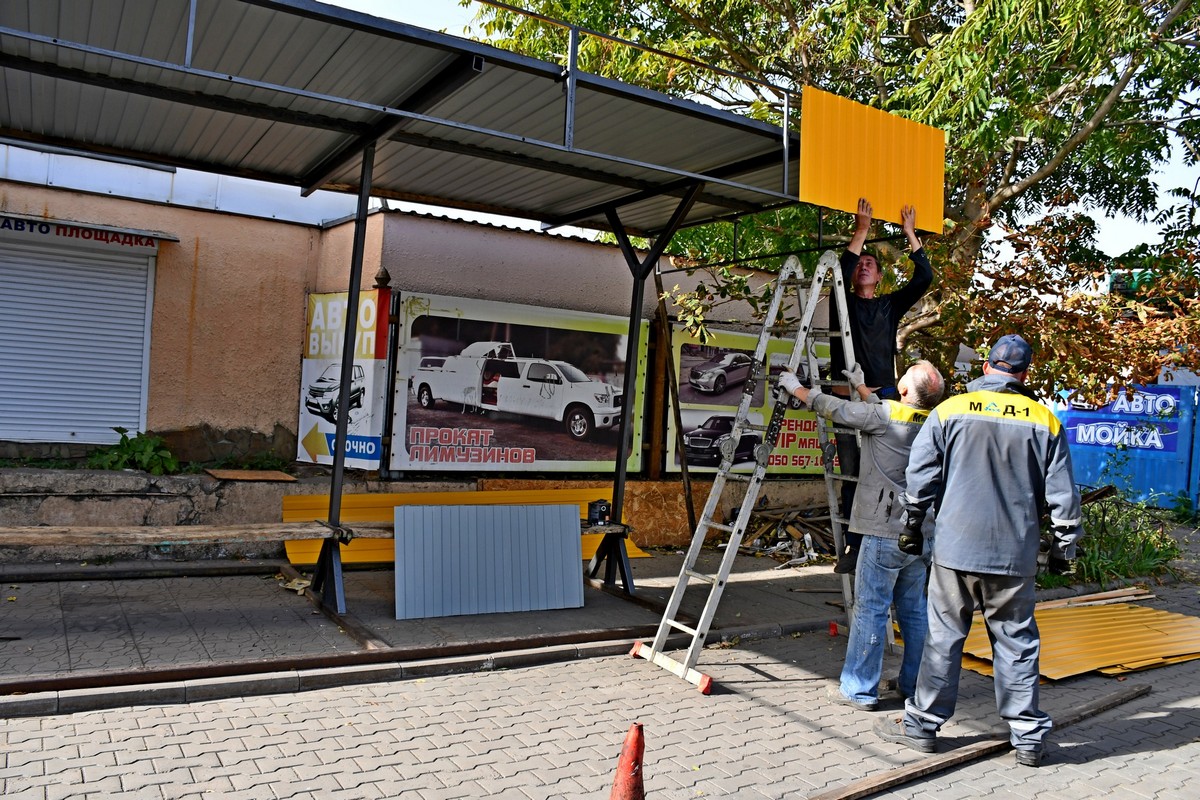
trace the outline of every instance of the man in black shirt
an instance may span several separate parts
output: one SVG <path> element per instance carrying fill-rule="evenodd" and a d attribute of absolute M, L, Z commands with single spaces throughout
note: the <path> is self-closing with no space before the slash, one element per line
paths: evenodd
<path fill-rule="evenodd" d="M 906 205 L 901 212 L 903 229 L 911 250 L 910 257 L 914 265 L 912 277 L 895 291 L 881 296 L 876 293 L 882 274 L 877 258 L 872 254 L 862 252 L 872 224 L 872 206 L 864 199 L 860 199 L 855 217 L 855 230 L 851 240 L 841 257 L 843 279 L 847 288 L 847 308 L 856 363 L 862 367 L 866 386 L 871 389 L 882 399 L 896 399 L 895 357 L 897 332 L 902 318 L 926 292 L 932 283 L 933 273 L 929 260 L 915 231 L 915 208 Z M 846 366 L 840 338 L 834 337 L 831 343 L 831 375 L 841 375 Z M 843 387 L 835 387 L 835 394 L 848 394 Z"/>
<path fill-rule="evenodd" d="M 871 227 L 873 210 L 866 198 L 860 198 L 852 238 L 841 257 L 841 267 L 846 288 L 847 312 L 855 360 L 863 370 L 864 384 L 882 399 L 897 399 L 895 364 L 897 334 L 901 319 L 926 292 L 932 283 L 933 273 L 929 260 L 915 231 L 915 208 L 904 206 L 901 212 L 902 227 L 911 250 L 910 257 L 914 265 L 912 277 L 894 292 L 876 295 L 882 275 L 876 255 L 863 251 Z M 837 451 L 842 474 L 858 476 L 858 446 L 853 434 L 837 434 Z M 838 555 L 837 573 L 853 572 L 861 536 L 847 533 L 846 548 Z M 830 348 L 830 376 L 841 375 L 846 366 L 841 338 L 833 336 Z M 854 484 L 846 481 L 842 490 L 842 517 L 847 518 L 853 502 Z M 831 327 L 837 326 L 836 308 L 830 305 Z M 841 386 L 832 388 L 835 394 L 848 395 L 848 391 Z"/>

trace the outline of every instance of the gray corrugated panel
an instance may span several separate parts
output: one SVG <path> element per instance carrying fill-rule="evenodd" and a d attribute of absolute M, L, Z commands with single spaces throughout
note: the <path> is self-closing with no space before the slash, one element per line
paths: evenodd
<path fill-rule="evenodd" d="M 397 619 L 582 607 L 583 603 L 582 555 L 578 505 L 491 506 L 400 506 L 395 509 L 395 590 Z"/>
<path fill-rule="evenodd" d="M 367 142 L 395 127 L 445 143 L 443 148 L 412 152 L 413 146 L 380 145 L 377 193 L 549 220 L 602 201 L 617 204 L 701 172 L 710 181 L 687 222 L 783 203 L 780 164 L 729 171 L 728 166 L 759 155 L 781 160 L 782 132 L 762 123 L 592 76 L 580 74 L 574 151 L 562 150 L 565 107 L 561 66 L 519 56 L 484 45 L 306 1 L 200 0 L 191 57 L 187 64 L 187 0 L 7 0 L 0 5 L 0 25 L 22 35 L 0 34 L 0 126 L 15 137 L 314 188 L 317 182 L 353 192 L 359 179 L 358 154 Z M 660 203 L 639 202 L 630 225 L 649 232 L 662 227 L 677 207 L 670 196 Z M 606 227 L 604 214 L 593 212 L 577 222 Z M 440 121 L 435 124 L 382 109 L 416 112 Z M 712 181 L 717 176 L 755 186 L 740 189 Z M 563 164 L 578 174 L 562 174 Z"/>

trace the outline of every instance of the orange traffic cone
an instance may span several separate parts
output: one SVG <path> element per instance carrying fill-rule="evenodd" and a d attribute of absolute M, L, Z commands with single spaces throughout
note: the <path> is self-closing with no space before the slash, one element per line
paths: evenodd
<path fill-rule="evenodd" d="M 626 737 L 619 759 L 609 800 L 645 800 L 642 773 L 644 750 L 643 726 L 636 722 L 631 725 Z"/>

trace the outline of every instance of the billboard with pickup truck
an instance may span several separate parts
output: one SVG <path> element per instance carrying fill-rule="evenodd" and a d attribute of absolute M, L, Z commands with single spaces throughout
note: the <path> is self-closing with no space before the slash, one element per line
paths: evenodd
<path fill-rule="evenodd" d="M 390 469 L 430 471 L 580 471 L 599 472 L 614 471 L 622 413 L 628 321 L 618 317 L 430 295 L 405 294 L 400 303 L 400 340 Z M 639 398 L 644 395 L 646 326 L 644 322 L 637 367 Z M 629 469 L 640 468 L 640 428 L 636 417 Z M 637 415 L 641 399 L 632 404 Z"/>

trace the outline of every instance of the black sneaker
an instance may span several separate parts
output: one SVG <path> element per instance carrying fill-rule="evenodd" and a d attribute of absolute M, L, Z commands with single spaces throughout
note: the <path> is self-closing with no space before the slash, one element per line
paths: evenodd
<path fill-rule="evenodd" d="M 1041 747 L 1034 749 L 1017 749 L 1015 752 L 1016 763 L 1023 766 L 1034 767 L 1039 767 L 1043 759 L 1044 751 Z"/>
<path fill-rule="evenodd" d="M 923 737 L 911 736 L 906 733 L 903 718 L 889 718 L 878 720 L 873 727 L 875 734 L 886 740 L 900 744 L 923 753 L 933 753 L 936 749 L 936 737 Z"/>
<path fill-rule="evenodd" d="M 863 711 L 875 711 L 878 705 L 877 701 L 862 702 L 846 697 L 841 691 L 839 686 L 835 685 L 831 685 L 827 687 L 827 698 L 832 702 L 842 705 L 850 706 Z"/>
<path fill-rule="evenodd" d="M 850 574 L 855 572 L 860 549 L 846 545 L 843 552 L 839 555 L 833 571 L 837 574 Z"/>

